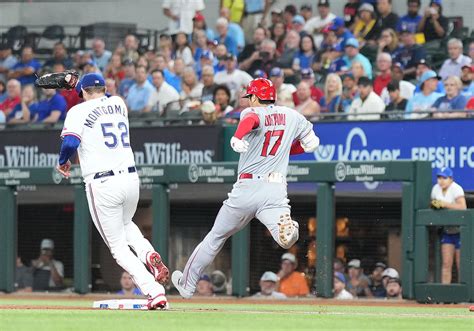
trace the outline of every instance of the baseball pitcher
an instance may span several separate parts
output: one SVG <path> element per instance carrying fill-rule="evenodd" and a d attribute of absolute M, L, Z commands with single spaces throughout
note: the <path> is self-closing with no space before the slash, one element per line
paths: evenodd
<path fill-rule="evenodd" d="M 268 228 L 276 242 L 285 249 L 289 249 L 298 239 L 298 223 L 291 218 L 287 195 L 286 175 L 290 154 L 299 154 L 305 152 L 312 152 L 319 146 L 319 139 L 314 133 L 312 124 L 296 111 L 287 107 L 275 106 L 276 92 L 273 84 L 269 79 L 257 78 L 249 83 L 245 97 L 249 99 L 250 107 L 241 112 L 241 119 L 237 129 L 230 142 L 234 151 L 240 154 L 238 170 L 238 178 L 217 216 L 213 227 L 204 239 L 195 249 L 182 272 L 177 270 L 172 275 L 172 281 L 182 297 L 187 298 L 192 297 L 201 274 L 206 267 L 211 263 L 222 248 L 227 239 L 247 225 L 253 218 L 257 218 Z"/>
<path fill-rule="evenodd" d="M 86 192 L 91 216 L 97 229 L 119 265 L 130 274 L 134 282 L 144 294 L 148 296 L 148 309 L 166 309 L 168 305 L 163 284 L 167 282 L 169 273 L 160 256 L 143 236 L 139 229 L 132 220 L 139 198 L 139 180 L 130 143 L 130 137 L 127 107 L 121 98 L 116 96 L 107 97 L 104 78 L 98 74 L 93 73 L 84 75 L 77 85 L 76 90 L 85 101 L 71 108 L 67 114 L 61 136 L 63 138 L 57 170 L 66 178 L 70 177 L 71 158 L 77 150 L 79 157 L 82 174 L 86 187 Z M 52 74 L 39 78 L 36 84 L 41 87 L 73 88 L 78 75 L 67 73 Z M 131 251 L 129 247 L 132 247 L 136 254 Z M 151 272 L 145 268 L 146 264 Z"/>

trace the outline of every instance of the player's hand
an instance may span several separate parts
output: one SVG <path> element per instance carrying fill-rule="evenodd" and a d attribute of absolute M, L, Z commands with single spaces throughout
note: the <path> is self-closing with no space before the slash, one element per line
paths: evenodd
<path fill-rule="evenodd" d="M 67 179 L 71 176 L 70 175 L 71 162 L 68 160 L 65 164 L 56 166 L 56 170 L 63 176 Z"/>
<path fill-rule="evenodd" d="M 249 143 L 243 139 L 241 140 L 235 137 L 232 137 L 230 141 L 230 144 L 233 150 L 238 153 L 244 153 L 248 151 Z"/>

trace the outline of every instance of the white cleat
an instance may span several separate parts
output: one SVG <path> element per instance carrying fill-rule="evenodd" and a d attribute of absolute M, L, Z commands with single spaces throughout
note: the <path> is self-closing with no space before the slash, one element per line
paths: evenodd
<path fill-rule="evenodd" d="M 175 271 L 174 271 L 171 278 L 172 278 L 172 282 L 175 287 L 183 298 L 188 299 L 190 299 L 193 295 L 194 294 L 190 292 L 192 291 L 187 290 L 182 286 L 180 284 L 183 274 L 181 271 L 177 270 Z"/>
<path fill-rule="evenodd" d="M 159 294 L 153 297 L 149 296 L 148 300 L 147 305 L 148 310 L 168 310 L 169 308 L 169 304 L 164 294 Z"/>

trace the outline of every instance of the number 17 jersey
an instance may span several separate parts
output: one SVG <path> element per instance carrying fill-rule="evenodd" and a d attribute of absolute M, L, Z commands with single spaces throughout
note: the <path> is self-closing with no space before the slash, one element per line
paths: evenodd
<path fill-rule="evenodd" d="M 77 137 L 81 142 L 79 146 L 78 151 L 82 175 L 84 178 L 89 175 L 99 172 L 117 169 L 125 169 L 135 165 L 133 152 L 130 145 L 129 125 L 127 108 L 123 100 L 119 96 L 105 97 L 99 98 L 83 102 L 71 108 L 68 112 L 66 117 L 61 135 L 63 137 L 70 135 Z"/>
<path fill-rule="evenodd" d="M 243 138 L 249 143 L 249 148 L 247 152 L 240 154 L 238 170 L 239 174 L 245 173 L 256 174 L 269 174 L 276 171 L 286 177 L 287 173 L 290 151 L 293 141 L 298 140 L 303 138 L 313 130 L 313 125 L 302 115 L 295 110 L 282 106 L 269 105 L 265 107 L 256 107 L 246 108 L 241 114 L 241 120 L 250 113 L 256 114 L 259 119 L 259 126 L 253 130 Z"/>

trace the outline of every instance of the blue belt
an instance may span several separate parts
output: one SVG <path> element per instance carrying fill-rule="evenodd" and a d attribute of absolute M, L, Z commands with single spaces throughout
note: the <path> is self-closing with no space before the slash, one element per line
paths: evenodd
<path fill-rule="evenodd" d="M 110 171 L 105 171 L 99 172 L 94 175 L 93 179 L 97 179 L 105 177 L 114 176 L 115 174 L 113 170 L 108 170 Z M 131 166 L 133 167 L 128 167 L 128 173 L 133 173 L 137 171 L 135 166 Z"/>

